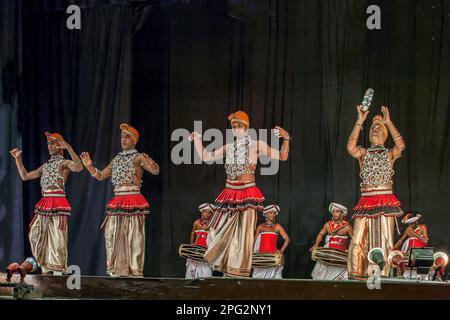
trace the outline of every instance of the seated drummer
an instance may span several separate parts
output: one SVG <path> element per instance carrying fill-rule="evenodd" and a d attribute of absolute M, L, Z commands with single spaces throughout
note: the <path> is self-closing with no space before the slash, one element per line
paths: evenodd
<path fill-rule="evenodd" d="M 402 223 L 408 225 L 404 232 L 402 236 L 396 243 L 394 246 L 394 250 L 398 250 L 402 245 L 401 251 L 405 253 L 405 252 L 409 252 L 410 248 L 419 248 L 428 246 L 429 237 L 426 225 L 418 222 L 421 217 L 421 213 L 410 211 L 402 217 Z"/>
<path fill-rule="evenodd" d="M 208 246 L 209 223 L 215 208 L 214 204 L 204 203 L 199 206 L 199 210 L 201 217 L 194 221 L 192 230 L 191 235 L 190 243 L 196 245 L 201 246 L 207 248 Z M 212 269 L 209 264 L 205 261 L 198 261 L 191 259 L 187 259 L 186 266 L 186 279 L 193 279 L 203 277 L 212 277 Z"/>
<path fill-rule="evenodd" d="M 276 218 L 280 211 L 280 207 L 276 205 L 269 205 L 264 208 L 263 213 L 266 220 L 265 223 L 259 225 L 256 230 L 256 240 L 254 246 L 254 253 L 261 253 L 276 254 L 282 255 L 290 243 L 290 239 L 284 228 L 278 223 L 276 223 Z M 259 268 L 254 268 L 252 276 L 253 278 L 276 279 L 282 279 L 282 274 L 283 266 L 269 266 L 271 267 Z M 282 248 L 278 250 L 277 247 L 278 234 L 282 237 L 284 241 Z"/>
<path fill-rule="evenodd" d="M 348 221 L 345 220 L 345 216 L 347 215 L 348 211 L 346 207 L 337 203 L 330 203 L 329 207 L 329 211 L 332 215 L 332 219 L 326 222 L 316 238 L 315 244 L 311 247 L 310 251 L 316 250 L 323 239 L 323 236 L 326 235 L 325 242 L 323 247 L 326 248 L 333 249 L 344 252 L 348 251 L 347 243 L 349 237 L 352 237 L 352 228 Z M 341 280 L 348 279 L 347 266 L 338 266 L 330 265 L 317 261 L 311 275 L 313 279 L 320 280 Z"/>
<path fill-rule="evenodd" d="M 394 246 L 394 250 L 398 250 L 401 246 L 401 251 L 404 253 L 409 253 L 412 248 L 420 248 L 428 246 L 429 238 L 427 229 L 426 225 L 418 222 L 421 217 L 421 213 L 410 211 L 404 215 L 402 219 L 402 223 L 408 225 L 404 232 L 402 236 L 396 243 Z M 403 273 L 403 277 L 407 279 L 411 279 L 431 280 L 433 276 L 434 272 L 430 271 L 430 273 L 426 274 L 418 274 L 416 270 L 406 267 L 406 269 Z"/>

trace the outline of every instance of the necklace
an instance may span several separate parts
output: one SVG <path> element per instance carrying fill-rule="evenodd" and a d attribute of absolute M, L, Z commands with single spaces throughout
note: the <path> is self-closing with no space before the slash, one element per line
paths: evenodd
<path fill-rule="evenodd" d="M 130 150 L 125 150 L 119 153 L 121 155 L 127 155 L 136 153 L 138 151 L 135 149 L 128 149 Z"/>

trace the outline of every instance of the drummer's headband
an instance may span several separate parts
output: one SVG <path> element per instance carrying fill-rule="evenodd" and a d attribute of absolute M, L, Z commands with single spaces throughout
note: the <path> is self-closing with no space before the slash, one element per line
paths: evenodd
<path fill-rule="evenodd" d="M 402 221 L 402 223 L 407 224 L 411 224 L 417 221 L 421 218 L 421 214 L 419 212 L 409 211 L 403 216 Z"/>
<path fill-rule="evenodd" d="M 347 215 L 348 211 L 348 209 L 344 206 L 340 204 L 332 202 L 329 206 L 329 212 L 332 213 L 333 213 L 334 210 L 338 210 L 342 211 L 342 212 L 344 216 Z"/>
<path fill-rule="evenodd" d="M 204 203 L 202 204 L 198 207 L 199 212 L 200 211 L 201 212 L 205 210 L 207 210 L 214 211 L 215 207 L 213 204 L 208 203 Z"/>
<path fill-rule="evenodd" d="M 263 210 L 263 214 L 265 217 L 267 213 L 273 210 L 277 211 L 276 212 L 276 215 L 278 215 L 280 211 L 280 207 L 277 205 L 270 205 L 266 206 Z"/>

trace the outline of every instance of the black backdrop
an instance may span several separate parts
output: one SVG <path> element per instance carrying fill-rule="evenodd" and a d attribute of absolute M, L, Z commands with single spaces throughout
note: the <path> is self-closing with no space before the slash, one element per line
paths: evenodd
<path fill-rule="evenodd" d="M 227 9 L 227 1 L 128 1 L 122 0 L 74 1 L 82 6 L 82 30 L 70 32 L 66 27 L 66 8 L 69 1 L 21 1 L 21 33 L 14 38 L 20 42 L 22 67 L 19 97 L 18 127 L 23 141 L 24 161 L 29 170 L 47 159 L 44 130 L 61 132 L 77 151 L 90 150 L 97 167 L 104 167 L 119 149 L 118 123 L 130 121 L 143 135 L 137 148 L 148 153 L 161 165 L 161 175 L 144 177 L 143 193 L 153 206 L 148 225 L 147 257 L 145 273 L 150 276 L 184 276 L 184 261 L 176 254 L 179 244 L 188 241 L 192 222 L 197 216 L 197 204 L 212 200 L 224 186 L 224 171 L 221 165 L 173 165 L 170 159 L 172 131 L 178 128 L 193 130 L 193 120 L 203 120 L 203 128 L 227 128 L 226 115 L 240 106 L 249 113 L 253 129 L 282 125 L 293 137 L 290 159 L 280 164 L 279 175 L 256 177 L 268 203 L 278 203 L 282 209 L 279 219 L 291 236 L 292 243 L 288 251 L 284 277 L 308 277 L 313 265 L 308 250 L 321 226 L 328 219 L 327 206 L 330 201 L 337 201 L 351 208 L 358 198 L 358 164 L 346 153 L 346 144 L 356 116 L 355 106 L 368 86 L 375 89 L 372 117 L 383 103 L 391 107 L 391 116 L 405 139 L 407 148 L 402 158 L 397 161 L 395 187 L 403 208 L 420 210 L 429 228 L 432 246 L 448 251 L 450 239 L 447 229 L 450 221 L 446 212 L 449 201 L 450 161 L 450 0 L 371 1 L 349 0 L 257 0 L 243 13 Z M 69 263 L 79 265 L 84 274 L 105 274 L 103 236 L 99 228 L 104 216 L 104 206 L 111 194 L 110 183 L 93 181 L 87 171 L 71 176 L 67 188 L 73 210 L 69 230 Z M 39 199 L 39 183 L 35 181 L 14 187 L 11 195 L 2 193 L 1 203 L 10 207 L 13 198 L 22 197 L 23 208 L 6 213 L 23 219 L 12 219 L 1 222 L 2 243 L 21 243 L 29 251 L 25 235 L 34 203 Z M 382 30 L 366 29 L 366 7 L 377 3 L 381 8 Z M 16 142 L 2 140 L 2 166 L 15 171 L 5 152 Z M 14 255 L 8 251 L 1 260 L 3 266 Z M 362 143 L 368 144 L 366 129 Z"/>

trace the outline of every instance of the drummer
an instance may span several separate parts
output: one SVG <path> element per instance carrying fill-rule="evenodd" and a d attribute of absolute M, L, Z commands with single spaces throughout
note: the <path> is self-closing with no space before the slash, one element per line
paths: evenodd
<path fill-rule="evenodd" d="M 208 246 L 209 223 L 215 208 L 214 204 L 207 203 L 203 203 L 198 207 L 201 217 L 194 221 L 192 229 L 190 242 L 191 244 L 207 248 Z M 212 277 L 212 269 L 210 265 L 205 261 L 198 261 L 191 259 L 187 259 L 186 266 L 186 279 L 192 279 L 204 277 Z"/>
<path fill-rule="evenodd" d="M 408 225 L 407 226 L 402 236 L 396 243 L 394 246 L 394 250 L 400 249 L 405 254 L 409 254 L 411 249 L 416 248 L 428 247 L 429 238 L 428 231 L 426 225 L 418 222 L 421 217 L 420 212 L 410 211 L 402 217 L 402 224 Z M 433 273 L 432 271 L 428 274 L 418 274 L 416 270 L 412 270 L 411 268 L 406 268 L 403 274 L 403 277 L 409 279 L 411 278 L 425 280 L 431 280 Z"/>
<path fill-rule="evenodd" d="M 269 205 L 264 208 L 263 213 L 266 221 L 258 226 L 256 230 L 254 249 L 254 254 L 257 253 L 273 254 L 275 260 L 275 255 L 282 256 L 290 242 L 290 238 L 284 228 L 278 223 L 276 223 L 276 218 L 280 211 L 280 207 L 277 205 Z M 254 268 L 252 276 L 253 278 L 276 279 L 281 279 L 282 275 L 283 265 L 279 266 L 271 266 L 263 268 Z M 277 250 L 277 242 L 279 234 L 283 238 L 284 242 L 282 248 Z"/>
<path fill-rule="evenodd" d="M 336 250 L 339 252 L 347 252 L 348 250 L 347 246 L 348 238 L 352 236 L 352 228 L 348 221 L 345 220 L 345 216 L 347 215 L 348 211 L 346 207 L 340 204 L 332 202 L 329 206 L 329 211 L 332 215 L 332 219 L 326 222 L 318 235 L 317 235 L 315 243 L 310 250 L 313 252 L 318 249 L 324 235 L 326 235 L 325 242 L 323 247 Z M 314 280 L 341 280 L 348 279 L 347 265 L 339 266 L 329 265 L 319 261 L 317 261 L 311 275 Z"/>
<path fill-rule="evenodd" d="M 428 241 L 429 241 L 427 228 L 425 224 L 417 222 L 421 218 L 421 214 L 417 212 L 409 211 L 402 219 L 402 223 L 408 225 L 404 232 L 402 236 L 397 242 L 394 246 L 394 250 L 400 249 L 401 245 L 401 251 L 405 253 L 408 252 L 412 248 L 419 248 L 428 246 Z"/>

